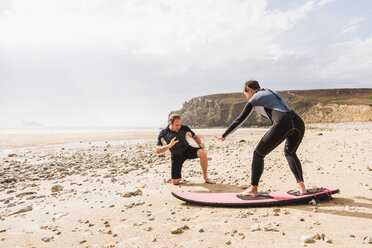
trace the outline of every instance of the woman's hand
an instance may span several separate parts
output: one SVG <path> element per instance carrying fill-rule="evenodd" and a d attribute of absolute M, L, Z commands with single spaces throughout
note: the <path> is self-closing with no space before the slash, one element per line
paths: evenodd
<path fill-rule="evenodd" d="M 216 136 L 214 137 L 222 141 L 226 141 L 224 140 L 227 139 L 221 136 L 219 137 Z"/>

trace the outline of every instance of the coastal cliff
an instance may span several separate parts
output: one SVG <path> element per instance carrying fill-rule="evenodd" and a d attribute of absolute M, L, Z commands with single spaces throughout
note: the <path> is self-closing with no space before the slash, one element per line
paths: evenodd
<path fill-rule="evenodd" d="M 301 90 L 279 91 L 279 92 L 294 111 L 302 117 L 306 123 L 325 123 L 348 122 L 359 122 L 372 121 L 372 88 L 366 89 L 329 89 L 307 90 Z M 217 94 L 197 97 L 185 102 L 180 110 L 172 111 L 169 115 L 176 113 L 181 115 L 184 123 L 193 127 L 202 128 L 228 126 L 240 113 L 246 103 L 243 93 L 227 93 L 225 94 Z M 261 118 L 254 112 L 244 124 L 243 126 L 264 126 L 272 124 L 268 120 Z"/>

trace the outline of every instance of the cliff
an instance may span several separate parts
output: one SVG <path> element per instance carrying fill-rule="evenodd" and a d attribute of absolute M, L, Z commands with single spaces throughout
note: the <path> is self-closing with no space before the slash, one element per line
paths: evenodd
<path fill-rule="evenodd" d="M 291 108 L 303 118 L 306 123 L 324 123 L 347 122 L 357 122 L 372 121 L 372 89 L 329 89 L 279 91 Z M 169 114 L 177 113 L 181 115 L 183 123 L 195 127 L 226 127 L 239 115 L 247 101 L 242 93 L 228 93 L 226 94 L 217 94 L 197 97 L 185 102 L 180 110 L 173 111 Z M 254 112 L 249 118 L 243 126 L 263 126 L 272 124 L 268 120 L 261 118 Z"/>

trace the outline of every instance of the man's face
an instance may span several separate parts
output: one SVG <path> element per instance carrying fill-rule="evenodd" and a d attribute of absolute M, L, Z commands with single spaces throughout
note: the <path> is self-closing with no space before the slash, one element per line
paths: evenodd
<path fill-rule="evenodd" d="M 180 130 L 181 126 L 181 119 L 175 119 L 173 123 L 169 122 L 170 127 L 170 131 L 171 130 L 175 132 L 178 132 Z"/>

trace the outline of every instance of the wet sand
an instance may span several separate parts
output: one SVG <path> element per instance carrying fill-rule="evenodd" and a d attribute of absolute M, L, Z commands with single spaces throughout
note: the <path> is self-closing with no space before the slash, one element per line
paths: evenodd
<path fill-rule="evenodd" d="M 217 181 L 216 185 L 204 184 L 198 159 L 190 160 L 183 165 L 183 176 L 186 181 L 183 185 L 175 186 L 170 183 L 170 154 L 156 155 L 155 150 L 157 131 L 145 132 L 116 132 L 69 134 L 28 134 L 0 135 L 0 247 L 304 247 L 370 247 L 365 237 L 372 238 L 372 123 L 308 124 L 304 139 L 297 153 L 302 163 L 305 181 L 308 188 L 313 186 L 338 187 L 342 193 L 334 195 L 334 200 L 308 204 L 255 208 L 218 208 L 189 205 L 171 196 L 171 191 L 212 192 L 240 192 L 245 187 L 249 186 L 251 161 L 254 148 L 267 129 L 239 129 L 223 143 L 213 137 L 222 133 L 223 129 L 208 129 L 194 130 L 202 139 L 208 151 L 210 178 Z M 295 189 L 296 184 L 283 153 L 283 143 L 265 158 L 265 169 L 260 184 L 259 191 Z M 310 235 L 311 243 L 304 244 L 300 239 Z"/>

